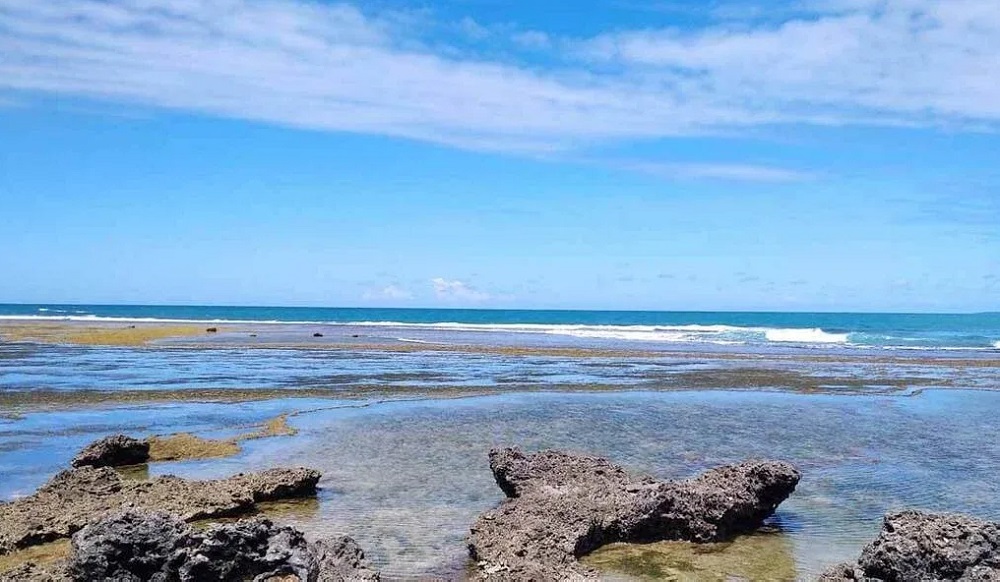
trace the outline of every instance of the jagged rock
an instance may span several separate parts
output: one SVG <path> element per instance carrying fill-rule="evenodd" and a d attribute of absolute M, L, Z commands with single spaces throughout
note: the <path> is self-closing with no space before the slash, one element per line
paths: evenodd
<path fill-rule="evenodd" d="M 288 527 L 278 527 L 266 518 L 256 518 L 231 524 L 213 526 L 204 531 L 196 530 L 179 519 L 161 512 L 139 512 L 131 510 L 116 514 L 89 525 L 73 536 L 73 553 L 67 568 L 69 576 L 75 581 L 104 580 L 157 580 L 174 582 L 268 580 L 279 579 L 306 582 L 377 581 L 380 575 L 373 570 L 354 541 L 346 537 L 326 542 L 308 543 L 301 532 Z"/>
<path fill-rule="evenodd" d="M 823 582 L 902 582 L 935 581 L 1000 582 L 1000 523 L 989 522 L 958 514 L 935 514 L 916 511 L 905 511 L 885 516 L 880 535 L 865 548 L 856 564 L 841 564 L 830 569 L 819 578 Z"/>
<path fill-rule="evenodd" d="M 31 496 L 0 504 L 0 554 L 72 535 L 95 517 L 109 514 L 124 508 L 165 511 L 178 516 L 184 521 L 237 515 L 249 512 L 256 502 L 313 494 L 320 476 L 319 472 L 304 468 L 267 470 L 259 473 L 237 475 L 226 479 L 207 481 L 191 481 L 172 476 L 165 476 L 147 481 L 124 480 L 111 468 L 82 467 L 61 472 Z"/>
<path fill-rule="evenodd" d="M 757 528 L 794 489 L 801 475 L 788 463 L 769 461 L 749 462 L 712 470 L 688 481 L 659 481 L 647 476 L 636 476 L 602 458 L 551 451 L 527 455 L 516 449 L 497 449 L 490 451 L 490 465 L 497 483 L 508 497 L 498 508 L 485 512 L 472 528 L 469 546 L 472 557 L 478 562 L 481 578 L 506 580 L 597 579 L 597 572 L 579 563 L 576 559 L 607 543 L 661 540 L 720 541 Z"/>
<path fill-rule="evenodd" d="M 148 462 L 150 444 L 125 435 L 118 434 L 102 438 L 90 444 L 80 451 L 71 461 L 73 467 L 91 466 L 96 467 L 115 467 L 141 464 Z"/>

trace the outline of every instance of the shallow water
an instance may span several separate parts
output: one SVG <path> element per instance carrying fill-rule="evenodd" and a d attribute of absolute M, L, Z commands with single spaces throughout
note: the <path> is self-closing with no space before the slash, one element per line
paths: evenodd
<path fill-rule="evenodd" d="M 805 475 L 796 493 L 779 508 L 774 523 L 795 578 L 808 579 L 832 563 L 854 558 L 875 533 L 886 510 L 908 507 L 965 512 L 1000 520 L 1000 443 L 996 438 L 1000 392 L 937 390 L 910 395 L 830 395 L 725 391 L 517 394 L 449 400 L 386 403 L 303 413 L 290 419 L 300 434 L 244 443 L 244 453 L 230 459 L 155 464 L 151 474 L 173 473 L 190 477 L 220 477 L 237 471 L 293 464 L 313 466 L 324 472 L 318 504 L 292 504 L 277 511 L 277 519 L 300 526 L 313 536 L 343 533 L 355 536 L 390 579 L 410 579 L 431 574 L 459 576 L 466 566 L 464 537 L 478 513 L 501 500 L 489 471 L 485 452 L 493 445 L 519 445 L 527 449 L 557 447 L 605 455 L 630 468 L 664 477 L 686 477 L 714 465 L 755 457 L 782 458 L 796 463 Z M 247 404 L 194 404 L 69 412 L 36 413 L 0 424 L 0 494 L 5 498 L 33 487 L 66 463 L 77 447 L 97 435 L 122 428 L 135 434 L 177 427 L 218 435 L 289 410 L 343 406 L 344 402 L 282 400 Z"/>
<path fill-rule="evenodd" d="M 808 350 L 791 355 L 762 352 L 739 354 L 664 352 L 653 354 L 611 350 L 607 355 L 555 355 L 533 348 L 524 353 L 441 351 L 392 351 L 388 349 L 344 347 L 257 347 L 222 344 L 196 347 L 104 347 L 0 342 L 0 396 L 34 391 L 72 393 L 87 391 L 274 390 L 322 391 L 326 397 L 387 390 L 399 394 L 460 390 L 517 391 L 527 389 L 596 387 L 642 389 L 725 389 L 860 390 L 883 391 L 947 386 L 990 389 L 999 387 L 1000 364 L 974 354 L 958 359 L 908 357 L 885 360 L 842 354 L 820 356 Z"/>

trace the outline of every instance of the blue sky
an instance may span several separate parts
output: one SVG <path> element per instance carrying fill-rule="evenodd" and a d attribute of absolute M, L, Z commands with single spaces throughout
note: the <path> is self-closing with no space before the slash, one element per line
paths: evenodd
<path fill-rule="evenodd" d="M 580 1 L 575 3 L 468 0 L 422 3 L 387 0 L 354 4 L 291 0 L 0 0 L 0 302 L 66 302 L 654 309 L 971 311 L 1000 310 L 1000 5 L 994 0 L 803 0 L 792 3 Z"/>

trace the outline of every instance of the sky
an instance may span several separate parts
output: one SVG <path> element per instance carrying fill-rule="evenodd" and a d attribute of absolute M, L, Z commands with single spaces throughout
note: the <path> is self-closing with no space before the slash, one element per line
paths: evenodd
<path fill-rule="evenodd" d="M 481 0 L 331 2 L 308 0 L 0 0 L 0 302 L 815 311 L 1000 311 L 1000 4 L 995 0 L 795 0 L 791 1 Z"/>

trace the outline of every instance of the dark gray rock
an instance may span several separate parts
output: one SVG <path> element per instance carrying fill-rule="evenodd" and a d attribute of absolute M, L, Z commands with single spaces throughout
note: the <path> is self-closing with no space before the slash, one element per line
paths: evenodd
<path fill-rule="evenodd" d="M 91 524 L 73 536 L 73 548 L 67 571 L 71 579 L 79 582 L 94 580 L 179 582 L 252 580 L 258 582 L 273 579 L 296 580 L 306 582 L 377 581 L 380 575 L 366 561 L 363 553 L 350 537 L 312 544 L 296 529 L 277 526 L 265 517 L 245 520 L 233 524 L 217 525 L 200 532 L 181 520 L 164 513 L 125 511 Z"/>
<path fill-rule="evenodd" d="M 490 464 L 498 485 L 509 498 L 497 508 L 483 514 L 473 526 L 469 542 L 470 554 L 478 562 L 481 578 L 512 580 L 597 579 L 598 573 L 576 561 L 580 557 L 607 543 L 663 540 L 720 541 L 757 528 L 794 489 L 801 475 L 788 463 L 769 461 L 750 462 L 715 469 L 689 481 L 659 481 L 647 476 L 634 475 L 602 458 L 551 451 L 527 455 L 516 449 L 498 449 L 490 452 Z"/>
<path fill-rule="evenodd" d="M 914 511 L 904 511 L 886 516 L 879 536 L 865 548 L 856 564 L 843 564 L 830 569 L 819 578 L 824 582 L 910 582 L 935 581 L 1000 582 L 1000 524 L 957 514 L 937 514 Z"/>
<path fill-rule="evenodd" d="M 166 511 L 186 521 L 240 515 L 252 511 L 257 502 L 315 494 L 320 472 L 308 468 L 270 469 L 257 473 L 241 474 L 225 479 L 206 481 L 191 481 L 168 475 L 147 481 L 124 480 L 111 468 L 82 467 L 61 472 L 31 496 L 0 504 L 0 555 L 18 549 L 70 536 L 98 516 L 108 515 L 123 508 Z"/>
<path fill-rule="evenodd" d="M 71 578 L 77 580 L 110 580 L 133 581 L 168 580 L 172 571 L 179 565 L 169 563 L 177 554 L 183 554 L 191 544 L 189 527 L 182 521 L 165 513 L 143 513 L 128 511 L 101 520 L 84 528 L 72 537 L 72 556 L 68 565 L 68 572 Z"/>
<path fill-rule="evenodd" d="M 102 438 L 90 444 L 80 451 L 71 461 L 73 467 L 91 466 L 96 467 L 115 467 L 142 464 L 148 462 L 150 444 L 125 435 L 118 434 Z"/>

